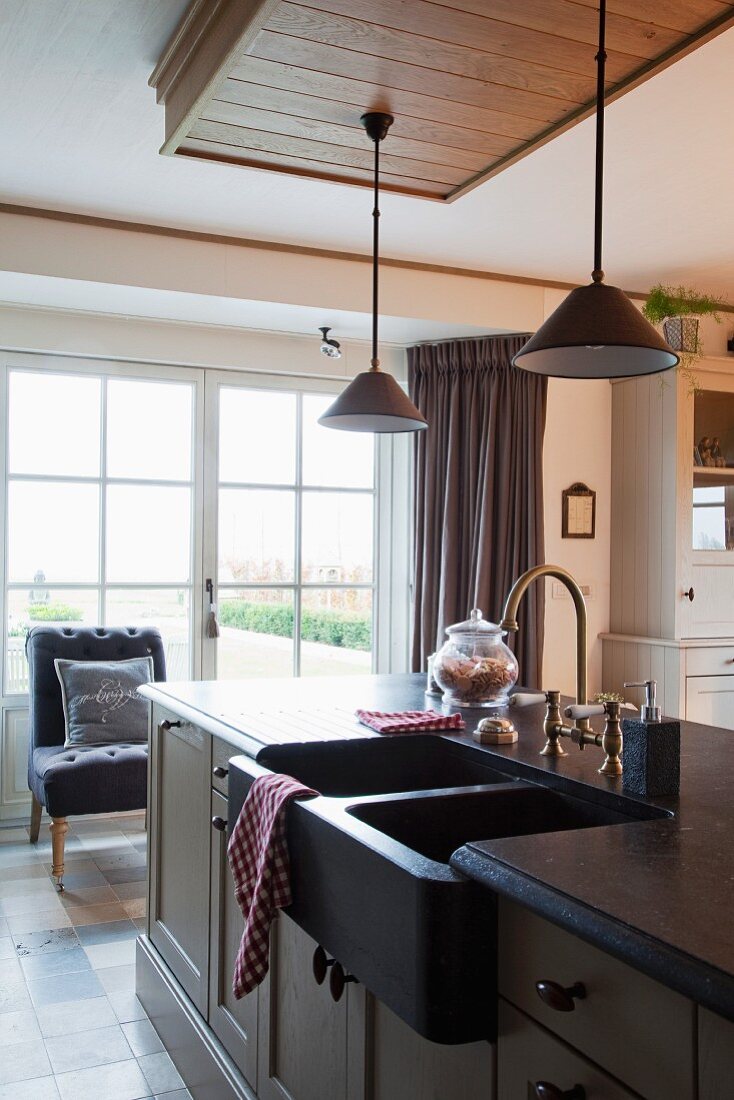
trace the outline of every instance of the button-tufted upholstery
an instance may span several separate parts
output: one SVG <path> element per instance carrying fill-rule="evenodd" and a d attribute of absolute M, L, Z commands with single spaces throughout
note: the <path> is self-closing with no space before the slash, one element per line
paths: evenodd
<path fill-rule="evenodd" d="M 163 645 L 159 630 L 151 628 L 60 628 L 39 625 L 30 631 L 26 644 L 29 667 L 29 715 L 30 735 L 28 781 L 32 792 L 51 817 L 114 812 L 144 808 L 146 804 L 147 748 L 146 744 L 88 745 L 64 748 L 65 730 L 61 691 L 54 665 L 55 658 L 78 660 L 121 660 L 150 655 L 153 659 L 155 680 L 165 680 L 165 661 Z"/>

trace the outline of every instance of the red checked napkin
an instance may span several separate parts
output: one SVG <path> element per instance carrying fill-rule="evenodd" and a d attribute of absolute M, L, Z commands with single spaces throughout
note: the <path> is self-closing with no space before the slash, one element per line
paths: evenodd
<path fill-rule="evenodd" d="M 261 983 L 267 973 L 269 964 L 269 929 L 277 909 L 287 907 L 291 902 L 288 853 L 286 837 L 286 809 L 289 802 L 297 798 L 316 796 L 316 792 L 287 775 L 275 774 L 258 778 L 252 784 L 228 844 L 228 857 L 235 884 L 235 896 L 244 917 L 245 925 L 235 965 L 232 988 L 236 999 L 243 997 Z"/>
<path fill-rule="evenodd" d="M 461 729 L 465 727 L 465 722 L 460 714 L 444 715 L 432 709 L 425 711 L 409 711 L 388 713 L 376 711 L 356 710 L 356 715 L 361 723 L 380 733 L 398 733 L 416 731 L 426 731 L 452 729 Z"/>

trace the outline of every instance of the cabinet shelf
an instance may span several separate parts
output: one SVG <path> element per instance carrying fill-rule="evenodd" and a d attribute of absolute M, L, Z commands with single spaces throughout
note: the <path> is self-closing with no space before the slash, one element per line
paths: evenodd
<path fill-rule="evenodd" d="M 710 467 L 694 467 L 693 472 L 693 483 L 694 487 L 707 487 L 731 483 L 734 484 L 734 466 L 720 468 Z"/>

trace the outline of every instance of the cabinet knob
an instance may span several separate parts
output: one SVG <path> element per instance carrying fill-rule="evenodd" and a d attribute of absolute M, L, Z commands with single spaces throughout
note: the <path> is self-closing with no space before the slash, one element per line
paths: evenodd
<path fill-rule="evenodd" d="M 229 769 L 220 765 L 216 765 L 212 770 L 213 776 L 219 779 L 225 779 L 228 775 Z"/>
<path fill-rule="evenodd" d="M 313 972 L 316 983 L 320 986 L 324 982 L 326 977 L 328 968 L 333 966 L 336 960 L 328 957 L 324 949 L 319 945 L 315 950 L 312 963 Z"/>
<path fill-rule="evenodd" d="M 559 983 L 548 980 L 540 980 L 535 983 L 536 991 L 543 1002 L 552 1009 L 561 1012 L 572 1012 L 575 1008 L 575 1000 L 583 1000 L 586 996 L 586 990 L 584 984 L 577 982 L 568 987 L 563 987 Z"/>
<path fill-rule="evenodd" d="M 534 1085 L 535 1096 L 540 1100 L 586 1100 L 586 1091 L 583 1086 L 577 1084 L 570 1090 L 563 1090 L 548 1082 L 542 1081 L 537 1081 Z"/>
<path fill-rule="evenodd" d="M 346 983 L 356 983 L 358 980 L 352 975 L 345 973 L 343 968 L 340 963 L 335 962 L 332 968 L 330 976 L 330 989 L 332 998 L 336 1003 L 340 1000 L 343 994 Z"/>
<path fill-rule="evenodd" d="M 220 832 L 225 832 L 227 828 L 227 821 L 219 816 L 214 816 L 211 823 L 213 828 Z"/>
<path fill-rule="evenodd" d="M 160 729 L 166 731 L 172 728 L 180 728 L 182 724 L 180 720 L 178 721 L 171 721 L 164 719 L 160 724 Z"/>
<path fill-rule="evenodd" d="M 695 592 L 693 587 L 689 587 L 690 588 L 682 593 L 682 598 L 687 598 L 692 603 L 695 597 Z"/>

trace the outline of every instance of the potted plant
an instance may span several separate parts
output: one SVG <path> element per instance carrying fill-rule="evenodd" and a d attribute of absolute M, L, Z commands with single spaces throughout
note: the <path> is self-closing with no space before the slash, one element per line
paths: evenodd
<path fill-rule="evenodd" d="M 722 303 L 722 298 L 699 293 L 690 288 L 681 286 L 673 288 L 658 284 L 651 289 L 643 308 L 643 314 L 653 324 L 662 324 L 665 337 L 671 348 L 686 355 L 696 357 L 701 354 L 699 335 L 699 317 L 705 315 L 713 316 L 716 321 L 720 321 L 719 313 Z"/>

